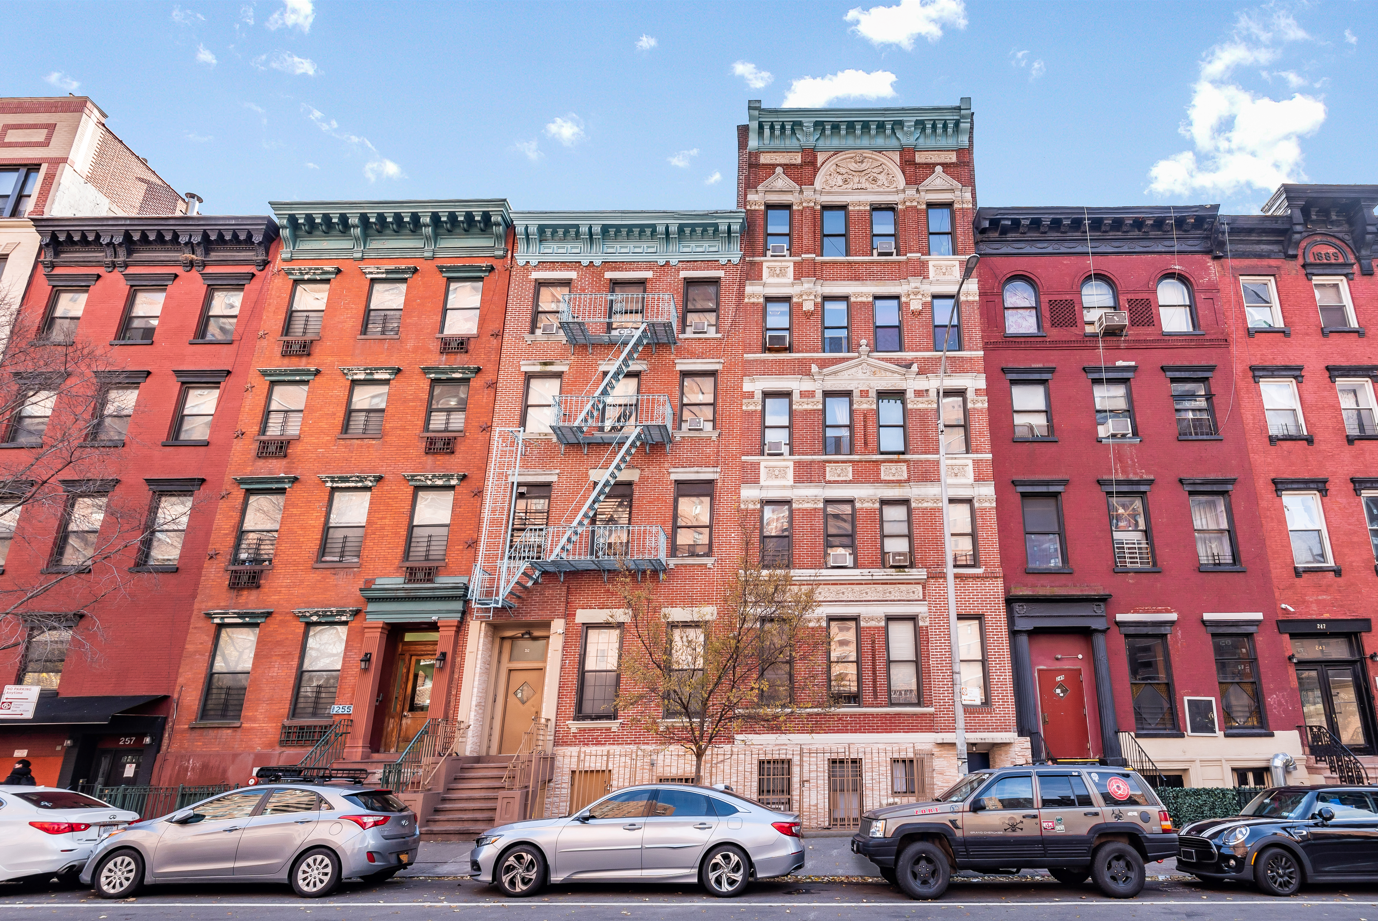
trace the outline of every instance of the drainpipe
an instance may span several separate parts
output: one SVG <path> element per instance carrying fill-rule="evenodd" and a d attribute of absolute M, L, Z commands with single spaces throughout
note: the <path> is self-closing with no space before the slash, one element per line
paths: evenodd
<path fill-rule="evenodd" d="M 1287 773 L 1297 771 L 1297 765 L 1292 755 L 1285 752 L 1278 752 L 1271 757 L 1269 768 L 1271 786 L 1278 787 L 1287 785 Z"/>

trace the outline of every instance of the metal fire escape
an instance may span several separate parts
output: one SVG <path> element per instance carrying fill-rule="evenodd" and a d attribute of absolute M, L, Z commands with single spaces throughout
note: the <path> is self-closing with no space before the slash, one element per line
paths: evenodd
<path fill-rule="evenodd" d="M 567 294 L 560 306 L 560 328 L 570 346 L 610 346 L 614 349 L 601 379 L 595 379 L 583 395 L 559 394 L 552 399 L 550 430 L 561 445 L 579 445 L 586 455 L 590 446 L 606 446 L 599 477 L 591 480 L 574 504 L 575 512 L 561 525 L 525 526 L 518 535 L 512 531 L 523 456 L 532 435 L 517 427 L 496 430 L 487 476 L 479 552 L 469 587 L 469 601 L 476 619 L 490 619 L 497 608 L 512 608 L 543 573 L 583 571 L 620 572 L 665 572 L 667 535 L 659 525 L 596 524 L 597 512 L 640 445 L 664 444 L 668 451 L 674 424 L 673 408 L 667 395 L 619 394 L 618 388 L 645 346 L 674 345 L 677 340 L 677 315 L 673 294 Z"/>

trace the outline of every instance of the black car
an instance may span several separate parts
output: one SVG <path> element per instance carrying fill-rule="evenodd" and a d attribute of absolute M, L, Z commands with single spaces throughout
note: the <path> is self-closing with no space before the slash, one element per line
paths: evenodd
<path fill-rule="evenodd" d="M 1251 880 L 1264 892 L 1282 897 L 1296 893 L 1304 882 L 1373 882 L 1378 875 L 1378 787 L 1322 786 L 1317 787 L 1279 787 L 1260 793 L 1238 816 L 1195 822 L 1180 832 L 1177 868 L 1204 880 Z"/>

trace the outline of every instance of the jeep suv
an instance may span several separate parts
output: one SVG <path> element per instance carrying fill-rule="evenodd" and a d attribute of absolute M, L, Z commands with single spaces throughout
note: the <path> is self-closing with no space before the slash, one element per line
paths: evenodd
<path fill-rule="evenodd" d="M 947 889 L 952 873 L 961 870 L 991 871 L 1006 868 L 1044 868 L 1065 885 L 1079 885 L 1090 877 L 1107 897 L 1129 898 L 1139 894 L 1145 883 L 1145 863 L 1176 856 L 1178 844 L 1169 815 L 1148 784 L 1132 770 L 1107 766 L 1039 764 L 984 771 L 969 775 L 932 802 L 884 807 L 864 813 L 851 849 L 876 864 L 884 878 L 916 899 L 938 899 Z"/>

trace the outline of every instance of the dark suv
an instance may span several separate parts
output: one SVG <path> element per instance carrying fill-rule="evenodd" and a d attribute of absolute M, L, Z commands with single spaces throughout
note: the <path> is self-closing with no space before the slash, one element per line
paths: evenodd
<path fill-rule="evenodd" d="M 1145 863 L 1176 856 L 1179 844 L 1168 813 L 1142 777 L 1128 769 L 1091 765 L 1032 765 L 984 771 L 967 776 L 933 802 L 885 807 L 864 813 L 851 849 L 876 863 L 883 877 L 917 899 L 935 899 L 945 893 L 952 873 L 959 870 L 991 871 L 1006 868 L 1045 868 L 1062 883 L 1076 886 L 1091 877 L 1103 893 L 1116 899 L 1137 896 L 1145 882 Z"/>

